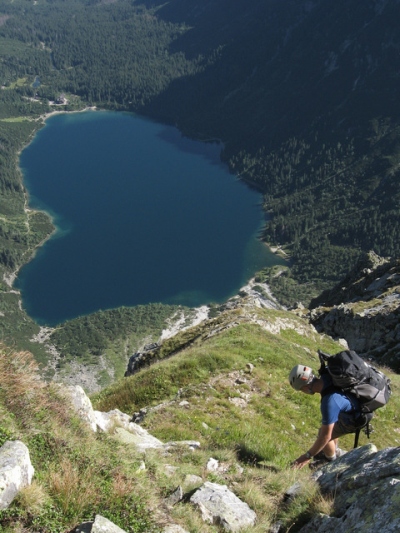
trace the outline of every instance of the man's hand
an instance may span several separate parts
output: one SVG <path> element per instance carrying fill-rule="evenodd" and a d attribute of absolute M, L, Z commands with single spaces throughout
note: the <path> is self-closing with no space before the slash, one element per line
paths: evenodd
<path fill-rule="evenodd" d="M 309 463 L 312 457 L 313 457 L 319 452 L 324 449 L 327 444 L 331 441 L 332 431 L 333 431 L 334 423 L 327 425 L 322 425 L 319 430 L 318 436 L 315 442 L 311 447 L 308 452 L 309 455 L 311 455 L 311 458 L 305 454 L 302 455 L 293 462 L 291 466 L 295 468 L 301 469 Z"/>
<path fill-rule="evenodd" d="M 308 455 L 304 454 L 298 458 L 291 464 L 292 468 L 300 469 L 307 465 L 310 461 L 311 459 L 306 456 Z"/>

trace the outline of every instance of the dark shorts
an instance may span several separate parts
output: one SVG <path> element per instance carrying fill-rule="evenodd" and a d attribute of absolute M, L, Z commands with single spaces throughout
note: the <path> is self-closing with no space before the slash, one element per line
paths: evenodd
<path fill-rule="evenodd" d="M 360 415 L 360 414 L 342 412 L 339 415 L 339 419 L 335 424 L 332 433 L 332 440 L 340 437 L 347 434 L 354 433 L 359 429 L 363 428 L 371 420 L 373 415 L 372 413 Z"/>

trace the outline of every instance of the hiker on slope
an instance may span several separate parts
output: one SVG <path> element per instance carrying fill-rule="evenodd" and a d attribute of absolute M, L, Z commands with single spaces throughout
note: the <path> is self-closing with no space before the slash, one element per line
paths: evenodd
<path fill-rule="evenodd" d="M 290 385 L 296 390 L 309 394 L 321 393 L 321 407 L 322 421 L 317 438 L 308 451 L 296 459 L 293 463 L 293 467 L 302 468 L 314 458 L 328 462 L 345 453 L 337 447 L 338 438 L 346 434 L 354 433 L 368 423 L 367 415 L 362 414 L 360 404 L 357 398 L 352 394 L 345 395 L 333 385 L 331 376 L 327 373 L 323 373 L 319 378 L 315 377 L 311 368 L 303 365 L 297 365 L 291 371 L 289 377 Z"/>

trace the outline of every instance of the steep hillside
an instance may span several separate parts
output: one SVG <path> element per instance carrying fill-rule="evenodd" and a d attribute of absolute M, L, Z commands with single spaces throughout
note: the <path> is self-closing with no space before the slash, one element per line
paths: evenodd
<path fill-rule="evenodd" d="M 32 483 L 23 489 L 8 508 L 0 511 L 0 525 L 6 533 L 19 530 L 47 533 L 66 533 L 101 514 L 128 533 L 168 532 L 167 525 L 175 524 L 175 530 L 196 533 L 217 533 L 222 527 L 207 522 L 196 507 L 188 502 L 195 488 L 209 481 L 212 487 L 225 485 L 256 514 L 257 523 L 242 530 L 247 532 L 298 531 L 315 513 L 322 512 L 327 516 L 333 511 L 333 502 L 327 494 L 323 496 L 307 470 L 291 470 L 290 463 L 313 441 L 320 417 L 318 399 L 296 393 L 289 385 L 287 377 L 292 366 L 300 362 L 318 367 L 316 350 L 335 351 L 340 347 L 328 337 L 319 335 L 306 321 L 293 313 L 248 305 L 225 311 L 218 317 L 170 338 L 169 347 L 175 350 L 172 358 L 165 351 L 163 359 L 132 376 L 118 381 L 92 398 L 94 406 L 108 422 L 111 433 L 95 432 L 77 418 L 70 407 L 66 387 L 42 382 L 38 379 L 33 360 L 28 354 L 19 354 L 2 347 L 0 354 L 0 371 L 2 378 L 0 401 L 0 428 L 1 442 L 20 440 L 28 447 L 35 472 Z M 393 381 L 393 396 L 388 405 L 376 414 L 371 441 L 379 449 L 398 445 L 399 376 L 388 372 Z M 138 448 L 130 433 L 135 427 L 118 428 L 124 417 L 114 409 L 119 409 L 137 423 L 150 432 L 148 449 Z M 350 436 L 341 443 L 342 448 L 351 449 L 354 439 Z M 365 445 L 368 439 L 362 434 L 360 444 Z M 302 489 L 292 489 L 298 481 Z"/>
<path fill-rule="evenodd" d="M 176 23 L 186 23 L 190 29 L 174 45 L 175 49 L 183 50 L 193 56 L 199 54 L 206 56 L 218 49 L 218 55 L 214 62 L 201 73 L 179 79 L 160 98 L 160 102 L 167 102 L 162 111 L 175 120 L 178 113 L 180 123 L 199 122 L 199 130 L 208 129 L 210 134 L 218 135 L 229 144 L 235 141 L 250 148 L 263 146 L 272 147 L 292 136 L 303 135 L 308 132 L 334 127 L 334 133 L 361 130 L 369 120 L 377 116 L 398 116 L 399 108 L 395 101 L 396 77 L 393 61 L 397 63 L 396 52 L 398 45 L 395 17 L 399 2 L 390 0 L 381 2 L 368 1 L 363 3 L 338 1 L 334 4 L 325 0 L 306 1 L 265 1 L 237 2 L 233 5 L 225 0 L 204 3 L 197 0 L 174 0 L 165 4 L 151 0 L 142 3 L 157 8 L 157 17 Z M 191 106 L 195 100 L 198 104 L 194 110 Z M 181 98 L 175 98 L 178 90 Z M 384 75 L 385 83 L 380 83 Z"/>

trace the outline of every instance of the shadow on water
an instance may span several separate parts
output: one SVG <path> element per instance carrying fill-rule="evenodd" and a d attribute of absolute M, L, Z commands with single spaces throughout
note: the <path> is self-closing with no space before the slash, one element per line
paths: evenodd
<path fill-rule="evenodd" d="M 208 142 L 201 142 L 193 140 L 183 135 L 178 129 L 171 126 L 166 126 L 163 130 L 158 133 L 158 137 L 183 152 L 204 157 L 209 162 L 215 165 L 219 165 L 227 169 L 226 165 L 222 163 L 220 155 L 223 148 L 222 144 L 216 140 Z"/>

